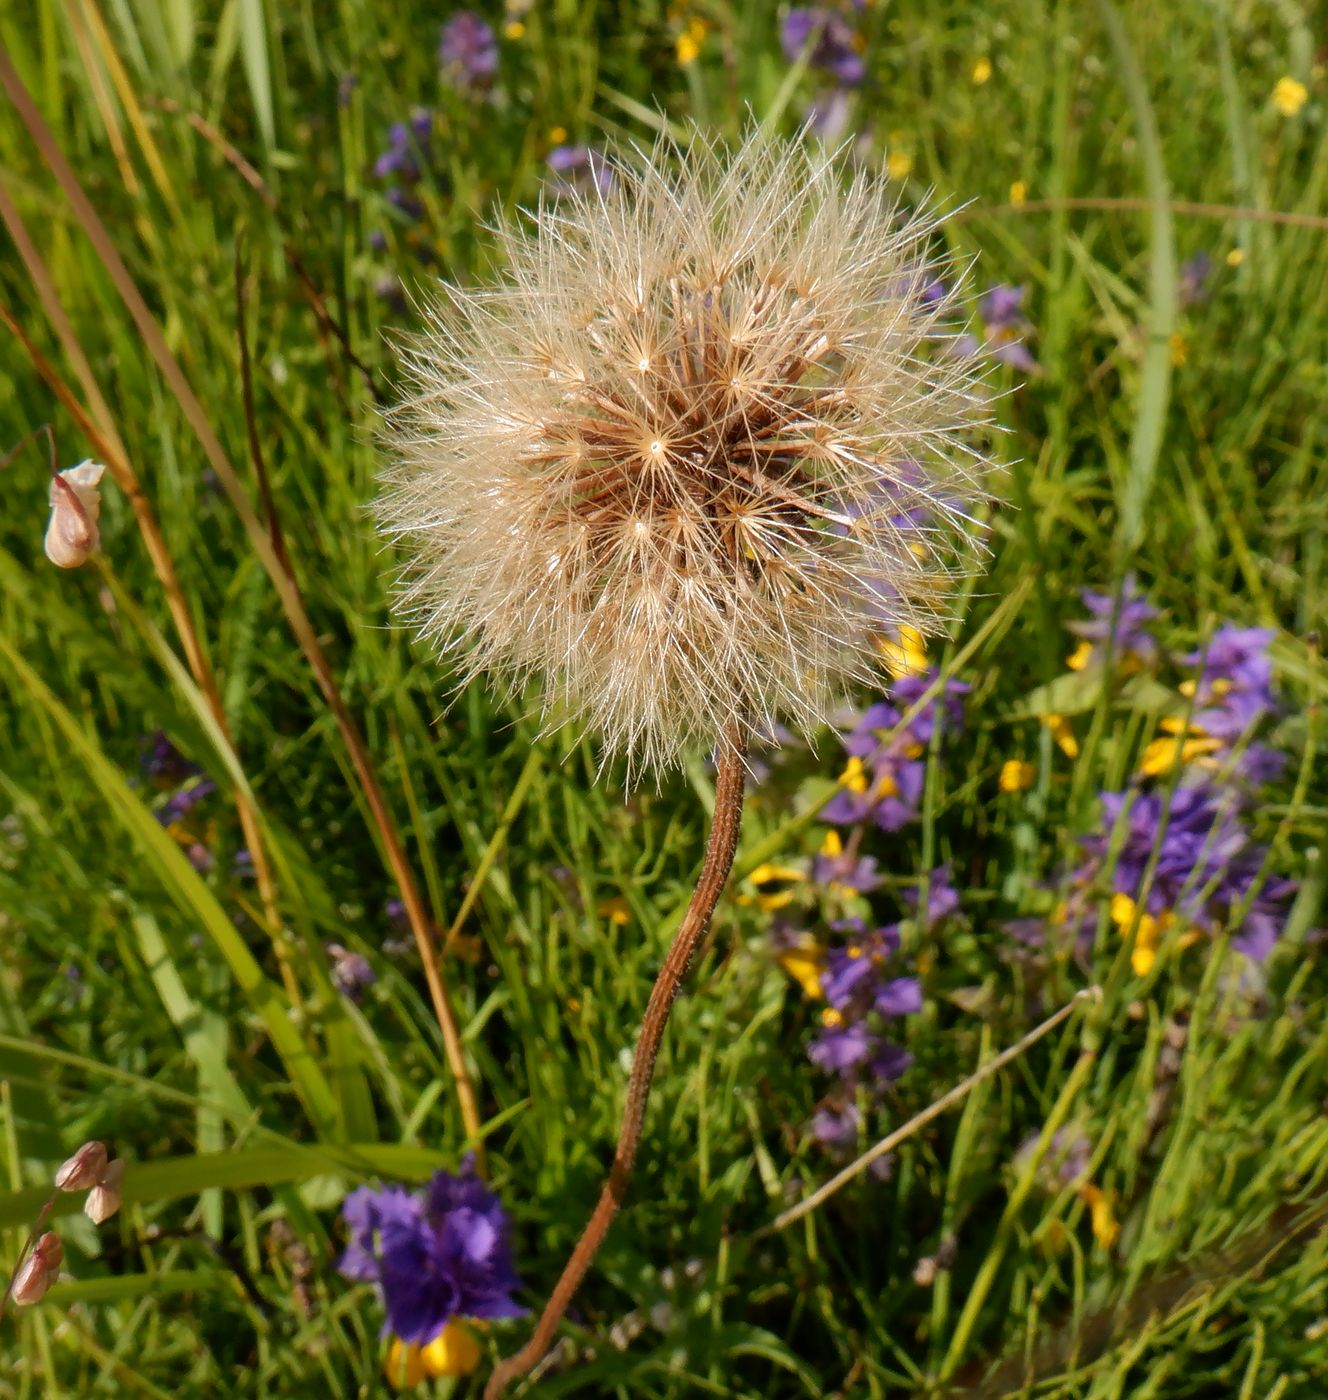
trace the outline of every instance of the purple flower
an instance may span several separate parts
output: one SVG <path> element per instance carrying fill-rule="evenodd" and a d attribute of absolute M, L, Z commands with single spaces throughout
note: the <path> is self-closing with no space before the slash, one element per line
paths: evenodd
<path fill-rule="evenodd" d="M 1036 374 L 1042 372 L 1024 343 L 1034 329 L 1022 309 L 1026 291 L 1024 287 L 998 285 L 985 295 L 979 303 L 979 314 L 985 326 L 986 342 L 980 347 L 969 337 L 962 338 L 957 350 L 960 354 L 984 353 L 1025 373 Z"/>
<path fill-rule="evenodd" d="M 842 87 L 854 87 L 862 83 L 866 75 L 866 64 L 858 48 L 857 34 L 843 16 L 825 6 L 791 8 L 781 27 L 781 48 L 787 61 L 794 63 L 811 43 L 808 66 L 829 73 Z"/>
<path fill-rule="evenodd" d="M 201 771 L 197 766 L 183 756 L 163 730 L 157 729 L 142 742 L 143 748 L 140 764 L 143 774 L 159 786 L 165 787 L 180 783 Z"/>
<path fill-rule="evenodd" d="M 875 1038 L 864 1022 L 858 1022 L 826 1026 L 815 1037 L 807 1055 L 812 1063 L 829 1072 L 843 1073 L 854 1070 L 866 1061 L 875 1047 Z"/>
<path fill-rule="evenodd" d="M 1117 665 L 1127 660 L 1148 665 L 1157 654 L 1157 643 L 1144 625 L 1158 614 L 1137 589 L 1135 576 L 1129 573 L 1122 582 L 1118 602 L 1115 594 L 1084 589 L 1081 594 L 1083 604 L 1093 616 L 1091 621 L 1069 623 L 1068 627 L 1071 632 L 1092 644 L 1088 655 L 1071 661 L 1076 669 L 1083 669 L 1090 664 L 1104 662 L 1109 650 Z"/>
<path fill-rule="evenodd" d="M 554 193 L 560 195 L 580 194 L 587 195 L 597 192 L 601 195 L 607 195 L 613 187 L 614 177 L 612 168 L 602 152 L 587 146 L 561 145 L 552 149 L 547 158 L 548 167 L 556 177 L 552 183 Z"/>
<path fill-rule="evenodd" d="M 959 893 L 951 884 L 951 871 L 947 864 L 933 870 L 928 878 L 926 894 L 926 926 L 929 930 L 958 911 L 960 903 Z M 903 896 L 916 915 L 921 913 L 922 889 L 907 889 Z"/>
<path fill-rule="evenodd" d="M 351 1001 L 358 1003 L 366 990 L 376 982 L 377 977 L 371 965 L 363 955 L 353 952 L 336 942 L 327 944 L 325 950 L 332 962 L 331 978 L 337 989 Z"/>
<path fill-rule="evenodd" d="M 1265 716 L 1275 711 L 1277 706 L 1272 689 L 1272 664 L 1267 649 L 1277 634 L 1273 629 L 1240 628 L 1232 624 L 1225 624 L 1214 633 L 1206 650 L 1201 648 L 1181 658 L 1186 664 L 1203 666 L 1196 684 L 1194 726 L 1210 736 L 1229 742 L 1236 740 Z"/>
<path fill-rule="evenodd" d="M 812 860 L 811 879 L 822 886 L 833 886 L 859 893 L 866 893 L 878 887 L 883 882 L 877 872 L 877 859 L 871 856 L 856 857 L 842 850 L 832 854 L 823 851 Z"/>
<path fill-rule="evenodd" d="M 377 1191 L 362 1187 L 347 1197 L 342 1213 L 352 1237 L 338 1268 L 346 1277 L 380 1284 L 386 1308 L 388 1329 L 406 1343 L 427 1344 L 456 1316 L 489 1319 L 518 1316 L 524 1312 L 510 1295 L 522 1286 L 511 1257 L 508 1220 L 499 1201 L 475 1176 L 468 1161 L 456 1177 L 442 1170 L 434 1176 L 423 1199 L 393 1185 Z"/>
<path fill-rule="evenodd" d="M 939 721 L 943 736 L 955 736 L 962 733 L 964 725 L 964 698 L 972 689 L 967 683 L 948 677 L 937 692 L 908 722 L 907 731 L 916 744 L 924 748 L 929 747 Z M 910 710 L 936 682 L 939 672 L 934 668 L 922 674 L 901 677 L 892 684 L 892 695 L 902 714 Z"/>
<path fill-rule="evenodd" d="M 843 1149 L 852 1147 L 857 1143 L 861 1116 L 855 1104 L 849 1102 L 839 1106 L 827 1103 L 815 1112 L 811 1121 L 811 1134 L 826 1146 Z"/>
<path fill-rule="evenodd" d="M 1211 256 L 1205 251 L 1200 251 L 1181 265 L 1179 272 L 1178 300 L 1181 307 L 1186 308 L 1196 305 L 1207 299 L 1209 292 L 1208 284 L 1212 273 L 1213 265 Z"/>
<path fill-rule="evenodd" d="M 170 826 L 184 819 L 198 803 L 215 791 L 216 784 L 211 780 L 204 778 L 172 794 L 156 813 L 157 819 L 162 826 Z"/>
<path fill-rule="evenodd" d="M 916 1014 L 922 1010 L 922 991 L 918 978 L 909 976 L 891 979 L 879 985 L 873 1000 L 873 1007 L 878 1015 L 888 1018 Z"/>
<path fill-rule="evenodd" d="M 380 180 L 396 176 L 408 184 L 416 183 L 420 178 L 428 157 L 428 146 L 432 128 L 432 114 L 424 109 L 417 109 L 408 122 L 395 122 L 389 128 L 387 149 L 375 160 L 374 173 Z M 402 199 L 400 191 L 389 191 L 389 200 L 395 194 Z"/>
<path fill-rule="evenodd" d="M 869 1066 L 869 1076 L 878 1086 L 883 1087 L 899 1079 L 913 1063 L 913 1055 L 903 1048 L 888 1042 L 881 1042 Z"/>
<path fill-rule="evenodd" d="M 499 59 L 497 38 L 493 29 L 485 20 L 473 11 L 461 10 L 441 28 L 438 57 L 445 76 L 460 90 L 469 91 L 488 86 L 497 74 Z"/>

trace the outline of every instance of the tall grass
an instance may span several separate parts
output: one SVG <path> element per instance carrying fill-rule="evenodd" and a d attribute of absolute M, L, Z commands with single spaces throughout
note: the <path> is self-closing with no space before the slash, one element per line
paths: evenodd
<path fill-rule="evenodd" d="M 379 1305 L 336 1275 L 340 1199 L 364 1179 L 414 1181 L 478 1148 L 511 1214 L 531 1301 L 542 1299 L 595 1199 L 613 1138 L 640 1008 L 696 870 L 711 780 L 702 760 L 657 793 L 595 783 L 594 740 L 548 739 L 474 686 L 449 702 L 449 677 L 389 623 L 384 560 L 364 509 L 375 493 L 375 392 L 395 382 L 395 330 L 414 321 L 374 293 L 385 274 L 426 281 L 417 236 L 436 246 L 433 268 L 466 282 L 492 272 L 486 219 L 537 197 L 553 128 L 599 143 L 649 140 L 651 125 L 694 117 L 732 136 L 752 112 L 794 129 L 817 80 L 781 57 L 774 7 L 718 3 L 697 63 L 676 64 L 677 17 L 658 4 L 539 3 L 507 40 L 495 100 L 477 104 L 438 85 L 434 7 L 38 2 L 0 12 L 0 41 L 98 214 L 162 341 L 156 348 L 12 104 L 0 116 L 0 181 L 51 278 L 44 296 L 20 256 L 0 263 L 0 296 L 19 332 L 0 333 L 0 449 L 49 420 L 64 462 L 117 457 L 98 568 L 58 575 L 40 555 L 47 486 L 40 452 L 28 448 L 0 475 L 0 1141 L 0 1264 L 13 1256 L 62 1155 L 95 1136 L 131 1160 L 124 1214 L 98 1235 L 76 1214 L 62 1219 L 71 1278 L 0 1332 L 0 1396 L 380 1394 Z M 894 1151 L 889 1177 L 866 1173 L 784 1231 L 770 1222 L 838 1168 L 806 1130 L 822 1085 L 804 1052 L 817 1013 L 775 963 L 751 873 L 814 851 L 839 749 L 797 750 L 751 795 L 735 884 L 668 1037 L 635 1186 L 538 1395 L 1310 1396 L 1327 1386 L 1324 1075 L 1322 665 L 1328 181 L 1322 78 L 1311 73 L 1312 15 L 1289 3 L 1253 10 L 910 3 L 864 12 L 870 80 L 853 101 L 873 161 L 887 148 L 913 158 L 901 193 L 962 208 L 944 234 L 978 286 L 1027 284 L 1040 377 L 1007 376 L 1001 443 L 1017 507 L 993 515 L 993 559 L 936 662 L 972 684 L 967 736 L 931 758 L 923 821 L 875 844 L 893 897 L 950 860 L 965 906 L 937 946 L 915 945 L 928 995 L 907 1036 L 915 1061 L 871 1131 L 902 1124 L 1090 981 L 1106 994 Z M 1005 923 L 1033 910 L 1097 820 L 1096 791 L 1123 786 L 1163 702 L 1147 684 L 1111 689 L 1064 667 L 1081 586 L 1110 588 L 1132 569 L 1164 612 L 1157 633 L 1176 652 L 1200 646 L 1217 618 L 1269 626 L 1285 709 L 1274 736 L 1293 761 L 1256 820 L 1300 894 L 1253 997 L 1220 947 L 1204 941 L 1137 977 L 1104 909 L 1090 958 L 1014 959 Z M 190 820 L 214 863 L 201 873 L 154 813 L 163 798 L 140 768 L 141 740 L 160 727 L 219 787 Z M 441 113 L 423 221 L 394 219 L 371 168 L 389 127 L 418 103 Z M 1016 1150 L 1078 1125 L 1121 1232 L 1106 1245 L 1083 1195 Z M 253 372 L 253 420 L 290 569 L 277 551 L 250 448 L 237 320 L 237 261 Z M 329 942 L 368 956 L 380 979 L 358 1005 L 335 990 Z M 1178 309 L 1175 269 L 1203 249 L 1215 262 L 1210 298 Z M 435 950 L 458 1028 L 450 1057 L 418 947 Z M 1283 74 L 1311 84 L 1309 105 L 1284 118 L 1268 96 Z M 403 878 L 419 886 L 418 945 L 393 916 Z M 1035 765 L 1027 792 L 999 795 L 996 774 L 1010 756 Z M 1066 715 L 1081 751 L 1070 760 L 1039 716 Z M 233 144 L 271 193 L 266 203 L 208 131 Z M 256 845 L 268 871 L 261 886 L 235 857 Z M 457 1072 L 475 1086 L 468 1124 Z"/>

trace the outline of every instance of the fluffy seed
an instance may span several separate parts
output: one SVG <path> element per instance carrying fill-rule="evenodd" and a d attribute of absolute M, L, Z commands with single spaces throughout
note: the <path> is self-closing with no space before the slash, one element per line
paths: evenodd
<path fill-rule="evenodd" d="M 606 753 L 626 752 L 631 770 L 664 766 L 734 722 L 754 734 L 783 719 L 809 730 L 823 722 L 847 682 L 870 673 L 876 636 L 887 627 L 932 632 L 946 619 L 948 585 L 975 552 L 971 506 L 984 496 L 989 465 L 972 441 L 985 401 L 970 361 L 950 352 L 925 255 L 933 222 L 901 218 L 881 179 L 860 173 L 846 183 L 838 161 L 809 147 L 754 134 L 732 155 L 697 137 L 680 149 L 663 140 L 647 160 L 619 166 L 610 191 L 577 193 L 500 232 L 508 275 L 492 290 L 448 289 L 410 355 L 415 393 L 392 417 L 396 454 L 380 509 L 384 528 L 403 551 L 401 604 L 425 638 L 457 656 L 462 681 L 484 670 L 513 692 L 538 679 L 550 725 L 576 718 L 603 732 Z"/>

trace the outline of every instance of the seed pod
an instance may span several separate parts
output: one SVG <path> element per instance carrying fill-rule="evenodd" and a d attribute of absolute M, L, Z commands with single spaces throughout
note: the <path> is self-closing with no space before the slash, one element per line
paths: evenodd
<path fill-rule="evenodd" d="M 100 494 L 97 488 L 105 469 L 102 464 L 87 461 L 60 472 L 51 484 L 50 491 L 51 516 L 43 543 L 47 558 L 59 568 L 74 568 L 84 563 L 99 544 L 99 528 Z"/>
<path fill-rule="evenodd" d="M 124 1159 L 115 1159 L 109 1163 L 100 1179 L 90 1191 L 84 1205 L 84 1213 L 98 1226 L 116 1213 L 121 1206 L 121 1190 L 125 1169 Z"/>
<path fill-rule="evenodd" d="M 108 1152 L 104 1144 L 98 1141 L 91 1141 L 86 1143 L 73 1155 L 65 1161 L 55 1174 L 54 1183 L 59 1190 L 67 1192 L 78 1192 L 95 1186 L 106 1170 L 108 1162 Z"/>

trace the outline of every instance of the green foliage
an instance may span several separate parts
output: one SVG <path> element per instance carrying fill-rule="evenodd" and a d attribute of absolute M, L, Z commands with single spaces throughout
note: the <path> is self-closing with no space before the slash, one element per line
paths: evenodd
<path fill-rule="evenodd" d="M 1039 377 L 996 372 L 1013 508 L 992 513 L 992 562 L 935 659 L 974 686 L 964 743 L 930 758 L 924 821 L 877 845 L 890 902 L 945 860 L 955 868 L 966 918 L 934 944 L 913 936 L 927 1003 L 906 1029 L 915 1064 L 863 1132 L 865 1150 L 1093 980 L 1106 995 L 897 1151 L 887 1180 L 867 1173 L 785 1232 L 764 1227 L 838 1167 L 806 1129 L 823 1084 L 804 1053 L 817 1013 L 775 963 L 751 872 L 813 853 L 838 747 L 793 754 L 751 795 L 735 879 L 667 1037 L 632 1198 L 579 1299 L 565 1358 L 538 1382 L 539 1396 L 1309 1396 L 1328 1390 L 1324 964 L 1319 940 L 1326 802 L 1317 735 L 1325 612 L 1322 405 L 1328 386 L 1328 152 L 1308 14 L 1299 6 L 903 2 L 862 12 L 869 77 L 850 107 L 867 163 L 895 156 L 902 197 L 959 209 L 942 234 L 976 285 L 1026 284 Z M 98 1232 L 60 1200 L 69 1281 L 0 1327 L 0 1396 L 383 1394 L 379 1304 L 336 1274 L 342 1196 L 363 1180 L 420 1181 L 471 1149 L 419 961 L 393 919 L 386 844 L 280 599 L 181 406 L 13 107 L 0 114 L 0 181 L 28 225 L 157 520 L 227 721 L 217 724 L 123 490 L 104 482 L 100 562 L 60 575 L 41 556 L 47 485 L 36 445 L 4 468 L 0 552 L 0 1270 L 15 1256 L 60 1157 L 95 1136 L 129 1159 L 124 1211 Z M 389 621 L 388 561 L 372 531 L 377 408 L 415 314 L 376 295 L 384 278 L 479 280 L 493 273 L 486 220 L 538 198 L 554 140 L 627 143 L 691 118 L 732 137 L 748 115 L 794 130 L 819 79 L 781 56 L 775 6 L 714 0 L 696 62 L 678 65 L 674 41 L 693 15 L 653 1 L 548 0 L 502 37 L 499 84 L 479 101 L 439 83 L 436 6 L 43 1 L 0 10 L 0 40 L 88 192 L 261 517 L 241 390 L 235 264 L 254 367 L 254 421 L 296 580 L 427 896 L 464 1037 L 493 1181 L 511 1212 L 531 1302 L 543 1299 L 594 1203 L 612 1146 L 639 1013 L 699 863 L 710 784 L 703 763 L 657 792 L 597 780 L 594 742 L 551 738 L 476 687 L 452 698 L 446 672 Z M 1162 613 L 1158 637 L 1184 652 L 1223 618 L 1272 628 L 1290 770 L 1257 816 L 1276 870 L 1302 881 L 1286 932 L 1252 994 L 1221 940 L 1175 949 L 1139 978 L 1104 906 L 1089 959 L 1011 957 L 1008 920 L 1043 913 L 1104 788 L 1122 786 L 1162 715 L 1186 712 L 1174 688 L 1064 669 L 1080 587 L 1108 588 L 1133 569 Z M 0 335 L 0 449 L 49 420 L 65 466 L 98 453 L 17 337 Z M 420 104 L 439 114 L 419 221 L 393 210 L 371 168 L 390 127 Z M 5 246 L 0 297 L 42 356 L 98 416 L 22 261 Z M 170 830 L 140 750 L 160 728 L 218 787 Z M 1093 1231 L 1092 1200 L 1017 1151 L 1064 1122 L 1092 1141 L 1091 1180 L 1121 1229 Z M 252 801 L 271 862 L 278 920 L 242 864 L 237 800 Z M 379 978 L 358 1005 L 337 992 L 328 943 L 368 957 Z M 1177 269 L 1200 250 L 1213 256 L 1212 296 L 1177 307 Z M 1310 103 L 1289 118 L 1268 97 L 1284 74 L 1310 84 Z M 1031 788 L 1002 795 L 996 777 L 1010 757 L 1033 764 Z M 1068 715 L 1081 752 L 1066 758 L 1039 716 Z M 249 162 L 271 203 L 228 161 L 221 137 Z M 520 1324 L 489 1334 L 509 1351 Z"/>

